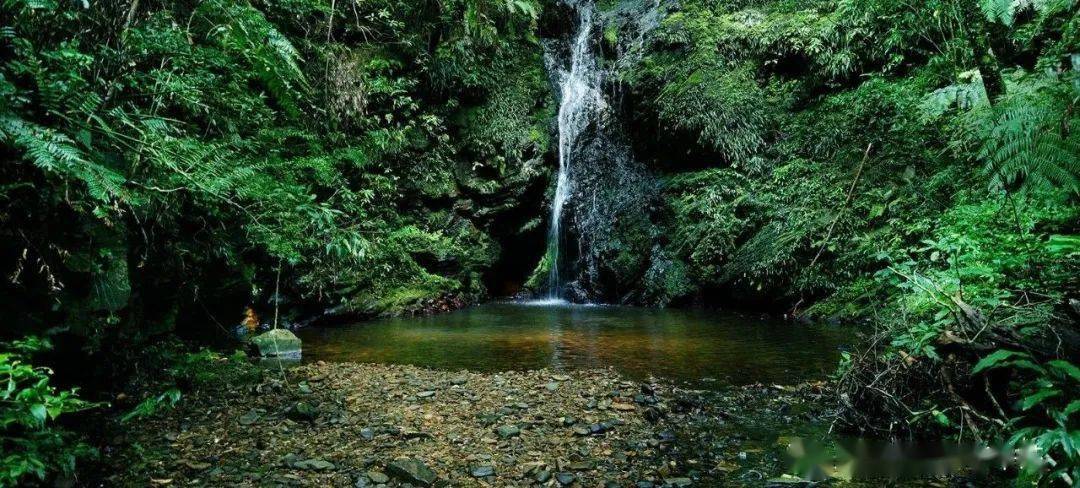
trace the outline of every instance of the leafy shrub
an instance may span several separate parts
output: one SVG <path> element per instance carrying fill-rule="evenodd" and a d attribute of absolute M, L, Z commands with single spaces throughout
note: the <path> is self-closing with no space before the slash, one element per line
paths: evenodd
<path fill-rule="evenodd" d="M 79 439 L 77 435 L 57 424 L 63 415 L 96 407 L 97 405 L 79 399 L 77 389 L 59 391 L 49 384 L 53 372 L 47 368 L 34 366 L 27 361 L 34 354 L 52 347 L 47 340 L 31 337 L 0 346 L 0 377 L 6 386 L 0 393 L 0 481 L 0 485 L 7 486 L 19 485 L 32 479 L 43 481 L 56 474 L 73 474 L 77 460 L 93 456 L 96 451 Z"/>
<path fill-rule="evenodd" d="M 1025 352 L 1005 349 L 1000 349 L 982 358 L 972 369 L 973 375 L 996 370 L 1011 370 L 1011 391 L 1016 399 L 1015 416 L 1009 419 L 1008 426 L 1011 434 L 1004 446 L 1005 451 L 1022 452 L 1020 463 L 1022 478 L 1069 482 L 1080 478 L 1080 368 L 1068 361 L 1059 359 L 1039 363 L 1038 359 Z"/>

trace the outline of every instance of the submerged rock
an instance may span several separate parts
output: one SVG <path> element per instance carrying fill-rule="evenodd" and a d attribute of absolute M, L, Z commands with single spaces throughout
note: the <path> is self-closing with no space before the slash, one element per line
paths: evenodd
<path fill-rule="evenodd" d="M 285 329 L 274 329 L 254 337 L 251 341 L 259 356 L 266 357 L 289 358 L 300 358 L 302 349 L 301 341 L 297 336 L 290 331 Z"/>

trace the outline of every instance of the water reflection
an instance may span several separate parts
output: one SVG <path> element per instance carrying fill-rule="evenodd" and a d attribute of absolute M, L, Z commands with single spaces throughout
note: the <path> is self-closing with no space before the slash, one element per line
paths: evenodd
<path fill-rule="evenodd" d="M 798 325 L 723 312 L 620 307 L 500 303 L 484 305 L 448 314 L 426 317 L 386 319 L 342 327 L 303 329 L 299 334 L 304 341 L 304 361 L 324 360 L 408 364 L 445 369 L 467 369 L 486 372 L 547 367 L 558 369 L 590 368 L 612 366 L 624 374 L 639 379 L 650 375 L 698 384 L 789 383 L 823 376 L 835 366 L 844 332 L 833 328 Z"/>

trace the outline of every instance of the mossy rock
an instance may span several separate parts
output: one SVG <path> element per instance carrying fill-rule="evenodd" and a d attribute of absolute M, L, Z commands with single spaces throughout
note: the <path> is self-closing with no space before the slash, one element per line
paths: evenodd
<path fill-rule="evenodd" d="M 299 358 L 301 354 L 301 341 L 297 336 L 287 329 L 274 329 L 259 335 L 251 339 L 251 343 L 261 357 Z"/>

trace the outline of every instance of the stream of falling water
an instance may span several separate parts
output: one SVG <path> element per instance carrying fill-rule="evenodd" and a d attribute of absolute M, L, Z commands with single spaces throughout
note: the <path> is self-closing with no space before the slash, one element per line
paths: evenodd
<path fill-rule="evenodd" d="M 548 298 L 554 300 L 563 299 L 562 282 L 560 278 L 563 210 L 573 188 L 573 182 L 570 173 L 574 160 L 576 142 L 589 123 L 592 114 L 603 108 L 604 101 L 601 89 L 601 75 L 592 46 L 593 6 L 583 1 L 578 7 L 579 24 L 572 43 L 569 69 L 559 69 L 559 77 L 561 98 L 558 115 L 558 155 L 559 165 L 548 239 Z"/>

